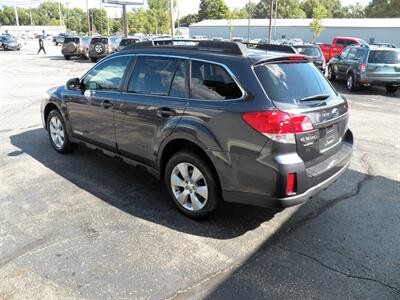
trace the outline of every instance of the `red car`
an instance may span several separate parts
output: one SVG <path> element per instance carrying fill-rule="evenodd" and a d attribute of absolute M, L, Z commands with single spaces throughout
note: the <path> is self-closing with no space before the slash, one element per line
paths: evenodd
<path fill-rule="evenodd" d="M 348 37 L 335 37 L 332 41 L 332 45 L 326 44 L 320 44 L 318 45 L 322 51 L 324 57 L 327 62 L 333 57 L 340 54 L 347 46 L 354 45 L 369 45 L 363 40 L 358 38 Z"/>

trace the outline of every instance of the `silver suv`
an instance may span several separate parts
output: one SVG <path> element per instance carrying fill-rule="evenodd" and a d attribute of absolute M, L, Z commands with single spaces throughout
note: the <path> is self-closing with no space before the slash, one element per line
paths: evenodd
<path fill-rule="evenodd" d="M 85 36 L 83 37 L 66 37 L 63 43 L 62 48 L 62 55 L 63 53 L 65 59 L 68 60 L 73 56 L 77 56 L 82 58 L 84 59 L 88 59 L 89 57 L 89 53 L 88 55 L 89 49 L 90 38 L 89 36 Z"/>
<path fill-rule="evenodd" d="M 89 48 L 89 56 L 92 62 L 97 62 L 97 60 L 102 58 L 114 52 L 115 52 L 114 48 L 111 41 L 110 42 L 110 38 L 106 37 L 93 37 L 91 40 Z"/>

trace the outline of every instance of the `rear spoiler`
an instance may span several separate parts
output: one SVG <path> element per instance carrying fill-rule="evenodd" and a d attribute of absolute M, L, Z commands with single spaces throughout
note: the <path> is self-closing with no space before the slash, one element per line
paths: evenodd
<path fill-rule="evenodd" d="M 269 58 L 263 59 L 259 61 L 254 64 L 255 66 L 258 65 L 266 63 L 274 63 L 301 62 L 312 62 L 312 60 L 311 58 L 307 56 L 301 55 L 296 54 L 296 55 L 281 56 L 279 57 Z"/>
<path fill-rule="evenodd" d="M 244 43 L 248 48 L 252 48 L 262 50 L 269 51 L 280 52 L 291 53 L 296 54 L 297 52 L 293 46 L 287 45 L 267 44 L 260 44 L 248 43 Z"/>

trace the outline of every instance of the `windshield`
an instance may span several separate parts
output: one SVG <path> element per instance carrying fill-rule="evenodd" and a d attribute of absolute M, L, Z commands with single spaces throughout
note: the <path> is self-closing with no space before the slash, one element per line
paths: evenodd
<path fill-rule="evenodd" d="M 388 64 L 399 64 L 400 62 L 400 51 L 384 50 L 375 50 L 370 52 L 368 61 L 369 63 Z"/>
<path fill-rule="evenodd" d="M 317 95 L 325 94 L 331 96 L 336 96 L 336 93 L 318 69 L 316 69 L 312 63 L 306 63 L 301 62 L 297 63 L 282 63 L 264 64 L 256 66 L 254 70 L 266 93 L 271 100 L 274 101 L 292 104 L 298 104 L 301 99 Z"/>
<path fill-rule="evenodd" d="M 297 47 L 296 49 L 299 53 L 300 54 L 312 57 L 322 57 L 322 55 L 319 49 L 320 48 L 314 47 Z"/>

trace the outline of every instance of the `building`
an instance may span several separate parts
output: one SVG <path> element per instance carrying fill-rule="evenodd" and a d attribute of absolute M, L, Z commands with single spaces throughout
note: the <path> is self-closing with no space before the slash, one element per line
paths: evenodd
<path fill-rule="evenodd" d="M 52 35 L 56 35 L 60 33 L 65 33 L 66 31 L 66 27 L 64 26 L 39 26 L 41 25 L 33 26 L 1 26 L 0 24 L 0 34 L 5 33 L 12 34 L 10 35 L 16 36 L 23 35 L 21 34 L 26 34 L 33 37 L 35 35 L 33 34 L 40 35 L 45 35 L 49 34 Z"/>
<path fill-rule="evenodd" d="M 376 42 L 389 42 L 400 46 L 400 18 L 379 18 L 369 19 L 366 18 L 362 19 L 325 19 L 322 21 L 323 29 L 320 36 L 315 41 L 329 44 L 335 36 L 344 36 L 361 38 L 368 42 L 372 39 Z M 248 19 L 236 19 L 231 22 L 232 35 L 230 35 L 228 20 L 204 20 L 198 23 L 190 25 L 190 36 L 201 35 L 209 37 L 207 38 L 218 37 L 222 37 L 228 39 L 230 36 L 247 38 L 248 32 Z M 273 39 L 285 39 L 300 38 L 304 41 L 312 41 L 312 34 L 308 26 L 313 19 L 273 19 L 272 22 L 273 27 L 272 34 Z M 250 19 L 250 39 L 264 39 L 268 38 L 268 31 L 269 19 Z"/>

